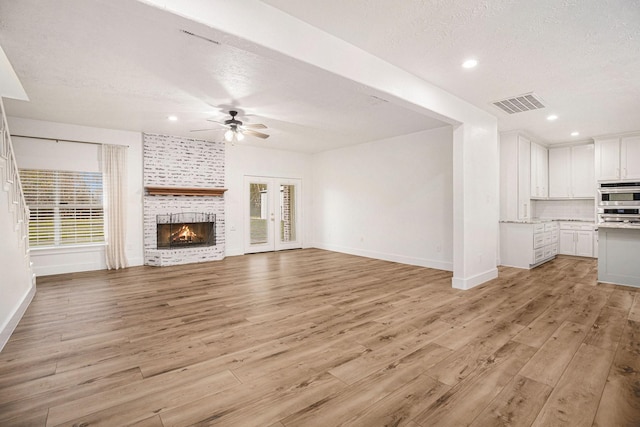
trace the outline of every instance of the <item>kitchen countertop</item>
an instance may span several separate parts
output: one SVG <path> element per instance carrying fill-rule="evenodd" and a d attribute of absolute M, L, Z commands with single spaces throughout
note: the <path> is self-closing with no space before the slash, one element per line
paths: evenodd
<path fill-rule="evenodd" d="M 540 219 L 534 219 L 532 220 L 501 220 L 500 223 L 507 223 L 526 224 L 535 224 L 552 222 L 554 220 Z"/>
<path fill-rule="evenodd" d="M 640 230 L 640 223 L 630 223 L 611 222 L 607 223 L 601 223 L 597 224 L 597 228 L 601 228 L 622 229 L 633 229 Z"/>
<path fill-rule="evenodd" d="M 595 224 L 595 220 L 575 219 L 533 219 L 529 220 L 501 220 L 500 223 L 507 223 L 530 224 L 534 224 L 554 222 L 582 222 L 584 223 Z"/>

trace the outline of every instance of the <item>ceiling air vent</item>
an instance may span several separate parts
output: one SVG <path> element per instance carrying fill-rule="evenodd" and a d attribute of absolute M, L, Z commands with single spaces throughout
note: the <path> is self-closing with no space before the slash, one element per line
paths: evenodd
<path fill-rule="evenodd" d="M 518 113 L 545 108 L 546 107 L 541 99 L 533 93 L 529 93 L 497 101 L 492 102 L 492 104 L 509 114 L 513 114 Z"/>

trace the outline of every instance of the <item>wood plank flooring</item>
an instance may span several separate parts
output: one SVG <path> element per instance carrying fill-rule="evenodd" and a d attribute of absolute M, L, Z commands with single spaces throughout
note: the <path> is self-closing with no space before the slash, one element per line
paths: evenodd
<path fill-rule="evenodd" d="M 296 426 L 640 426 L 640 290 L 596 283 L 596 260 L 564 256 L 531 271 L 500 267 L 500 278 L 468 291 L 454 290 L 447 272 L 311 249 L 226 258 L 220 262 L 161 268 L 137 267 L 124 270 L 80 273 L 39 278 L 36 297 L 0 356 L 0 426 L 177 426 L 200 425 L 292 427 Z"/>

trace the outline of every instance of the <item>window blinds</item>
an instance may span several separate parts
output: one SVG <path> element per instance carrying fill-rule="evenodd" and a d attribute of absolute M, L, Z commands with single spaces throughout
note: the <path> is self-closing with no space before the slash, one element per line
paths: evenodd
<path fill-rule="evenodd" d="M 30 210 L 29 239 L 30 247 L 60 246 L 104 242 L 104 219 L 102 177 L 101 172 L 77 172 L 25 169 L 20 169 L 20 176 L 26 202 Z"/>

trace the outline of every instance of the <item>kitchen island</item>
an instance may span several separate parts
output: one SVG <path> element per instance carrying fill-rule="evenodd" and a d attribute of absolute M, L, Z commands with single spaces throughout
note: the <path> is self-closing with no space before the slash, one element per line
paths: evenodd
<path fill-rule="evenodd" d="M 636 225 L 627 223 L 602 223 L 598 225 L 598 238 L 599 242 L 598 251 L 598 281 L 601 282 L 640 287 L 640 225 Z"/>

